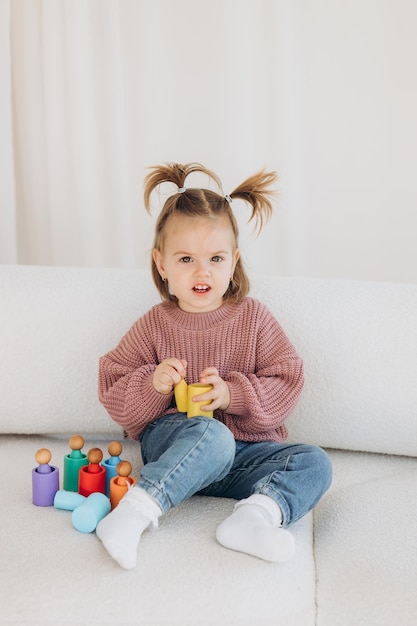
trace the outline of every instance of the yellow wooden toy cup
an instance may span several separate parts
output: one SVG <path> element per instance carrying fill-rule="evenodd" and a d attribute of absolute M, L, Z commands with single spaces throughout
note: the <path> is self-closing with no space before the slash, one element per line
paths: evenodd
<path fill-rule="evenodd" d="M 179 383 L 175 386 L 174 393 L 178 411 L 187 413 L 187 417 L 193 417 L 200 416 L 213 417 L 213 411 L 203 411 L 200 407 L 208 403 L 204 401 L 198 402 L 193 402 L 192 397 L 205 393 L 212 389 L 212 385 L 207 385 L 199 383 L 187 385 L 184 379 Z"/>
<path fill-rule="evenodd" d="M 187 412 L 188 402 L 188 385 L 183 378 L 176 386 L 175 384 L 174 393 L 177 407 L 179 412 Z"/>
<path fill-rule="evenodd" d="M 187 413 L 187 417 L 193 417 L 200 416 L 213 417 L 213 411 L 206 411 L 201 409 L 201 406 L 206 405 L 208 401 L 194 402 L 192 401 L 193 396 L 202 395 L 200 394 L 206 393 L 212 389 L 212 385 L 209 385 L 197 383 L 195 384 L 188 385 L 188 394 Z"/>

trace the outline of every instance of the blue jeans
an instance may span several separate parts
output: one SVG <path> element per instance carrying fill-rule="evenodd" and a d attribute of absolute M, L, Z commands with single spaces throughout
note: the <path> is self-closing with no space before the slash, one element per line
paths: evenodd
<path fill-rule="evenodd" d="M 164 512 L 193 495 L 224 497 L 240 500 L 256 493 L 267 495 L 277 502 L 282 512 L 284 527 L 290 526 L 314 507 L 331 484 L 332 468 L 327 454 L 320 447 L 301 444 L 290 444 L 271 442 L 243 442 L 235 440 L 230 430 L 222 423 L 212 418 L 203 417 L 189 418 L 182 412 L 164 416 L 152 422 L 140 436 L 141 448 L 144 465 L 138 485 L 157 501 Z"/>

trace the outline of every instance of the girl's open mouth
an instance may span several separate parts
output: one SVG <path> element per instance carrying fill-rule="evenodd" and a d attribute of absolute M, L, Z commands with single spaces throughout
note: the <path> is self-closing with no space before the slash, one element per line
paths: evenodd
<path fill-rule="evenodd" d="M 210 291 L 211 287 L 207 285 L 202 284 L 198 284 L 193 287 L 193 291 L 197 294 L 204 294 Z"/>

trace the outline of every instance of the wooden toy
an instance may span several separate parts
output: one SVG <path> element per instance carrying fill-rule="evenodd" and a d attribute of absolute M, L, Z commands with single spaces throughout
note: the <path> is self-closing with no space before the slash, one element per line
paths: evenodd
<path fill-rule="evenodd" d="M 86 454 L 82 453 L 82 448 L 84 445 L 84 438 L 80 435 L 74 435 L 69 440 L 69 445 L 72 451 L 64 457 L 64 473 L 63 488 L 67 491 L 78 492 L 79 484 L 79 475 L 80 467 L 87 465 L 88 461 Z"/>
<path fill-rule="evenodd" d="M 93 532 L 96 528 L 99 521 L 109 513 L 111 509 L 109 498 L 102 493 L 94 492 L 89 495 L 81 505 L 74 509 L 72 513 L 72 522 L 74 527 L 81 532 L 88 533 Z"/>
<path fill-rule="evenodd" d="M 193 402 L 193 397 L 200 395 L 209 391 L 212 389 L 212 385 L 206 385 L 198 383 L 188 385 L 183 378 L 174 388 L 174 394 L 178 410 L 180 412 L 187 413 L 188 418 L 199 416 L 213 417 L 213 411 L 202 410 L 201 407 L 207 404 L 207 401 L 198 402 L 198 401 Z"/>
<path fill-rule="evenodd" d="M 188 385 L 183 378 L 179 383 L 175 385 L 174 390 L 174 394 L 177 406 L 179 412 L 187 412 L 188 400 Z"/>
<path fill-rule="evenodd" d="M 131 464 L 127 461 L 121 461 L 117 466 L 117 475 L 110 480 L 110 501 L 112 510 L 116 507 L 120 500 L 128 490 L 130 486 L 136 485 L 136 478 L 130 476 L 132 469 Z"/>
<path fill-rule="evenodd" d="M 116 468 L 118 464 L 122 461 L 120 455 L 122 451 L 122 444 L 117 441 L 112 441 L 108 446 L 109 458 L 104 460 L 101 465 L 106 468 L 106 488 L 105 492 L 108 497 L 110 496 L 110 482 L 113 477 L 117 476 L 117 472 Z"/>
<path fill-rule="evenodd" d="M 103 454 L 100 448 L 92 448 L 87 454 L 88 464 L 80 467 L 79 474 L 79 483 L 78 490 L 80 494 L 87 497 L 92 493 L 99 492 L 105 495 L 106 479 L 106 469 L 100 464 L 103 458 Z"/>
<path fill-rule="evenodd" d="M 84 502 L 86 498 L 77 492 L 68 491 L 60 489 L 56 493 L 54 499 L 54 507 L 58 509 L 72 511 L 79 506 Z"/>
<path fill-rule="evenodd" d="M 59 490 L 59 470 L 56 466 L 49 465 L 51 458 L 51 452 L 45 448 L 40 448 L 35 455 L 36 462 L 40 465 L 32 470 L 32 503 L 38 506 L 52 506 L 54 502 L 55 493 Z"/>

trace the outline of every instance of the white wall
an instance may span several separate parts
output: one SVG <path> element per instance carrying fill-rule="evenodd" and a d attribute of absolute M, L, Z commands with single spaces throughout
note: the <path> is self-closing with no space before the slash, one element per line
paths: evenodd
<path fill-rule="evenodd" d="M 292 42 L 293 101 L 298 113 L 294 123 L 297 128 L 298 139 L 288 195 L 288 212 L 298 214 L 299 255 L 294 255 L 291 270 L 305 274 L 404 281 L 415 281 L 417 277 L 417 187 L 415 183 L 417 163 L 417 40 L 414 33 L 417 20 L 417 3 L 408 0 L 376 2 L 359 0 L 346 2 L 325 0 L 294 2 Z"/>
<path fill-rule="evenodd" d="M 147 166 L 164 161 L 200 161 L 221 175 L 226 193 L 261 166 L 280 172 L 280 198 L 272 221 L 256 241 L 246 224 L 247 210 L 235 203 L 242 232 L 241 243 L 249 270 L 254 273 L 401 281 L 417 281 L 416 211 L 417 131 L 417 39 L 413 30 L 417 20 L 417 4 L 412 0 L 193 0 L 57 0 L 51 1 L 0 0 L 11 9 L 14 178 L 5 176 L 8 160 L 2 156 L 1 175 L 9 189 L 7 204 L 9 233 L 11 208 L 16 211 L 18 262 L 73 265 L 147 266 L 155 215 L 160 206 L 156 197 L 153 220 L 143 210 L 142 185 Z M 13 249 L 2 248 L 1 259 L 14 263 Z M 10 123 L 1 115 L 0 124 L 10 132 Z M 6 219 L 1 211 L 0 230 Z"/>

